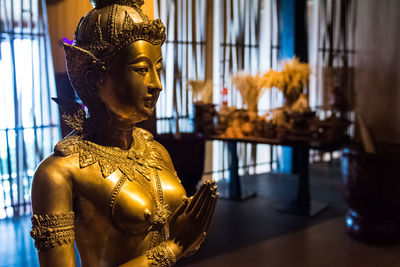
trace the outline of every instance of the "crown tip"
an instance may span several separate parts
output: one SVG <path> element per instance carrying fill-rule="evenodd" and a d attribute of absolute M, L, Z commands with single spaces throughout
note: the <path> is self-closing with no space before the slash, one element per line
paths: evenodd
<path fill-rule="evenodd" d="M 144 4 L 144 0 L 90 0 L 90 1 L 94 8 L 98 9 L 115 4 L 116 4 L 133 7 L 136 8 L 142 8 L 140 7 Z"/>

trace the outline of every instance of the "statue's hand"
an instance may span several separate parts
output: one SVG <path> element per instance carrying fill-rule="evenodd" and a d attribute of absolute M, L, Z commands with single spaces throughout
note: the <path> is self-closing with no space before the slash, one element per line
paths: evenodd
<path fill-rule="evenodd" d="M 206 181 L 192 198 L 187 199 L 174 213 L 169 223 L 170 235 L 170 239 L 182 246 L 183 256 L 188 256 L 197 250 L 204 240 L 210 225 L 211 220 L 215 209 L 216 203 L 218 197 L 217 188 L 215 185 L 215 181 Z"/>

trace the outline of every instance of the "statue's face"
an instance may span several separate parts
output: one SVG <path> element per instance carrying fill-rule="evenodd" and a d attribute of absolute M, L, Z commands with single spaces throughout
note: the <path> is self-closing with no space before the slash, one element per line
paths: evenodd
<path fill-rule="evenodd" d="M 152 44 L 143 40 L 138 40 L 120 50 L 120 51 L 112 63 L 109 70 L 105 75 L 99 89 L 100 96 L 107 108 L 115 114 L 134 123 L 145 120 L 153 113 L 159 94 L 162 89 L 160 78 L 160 73 L 162 70 L 162 60 L 161 47 Z"/>

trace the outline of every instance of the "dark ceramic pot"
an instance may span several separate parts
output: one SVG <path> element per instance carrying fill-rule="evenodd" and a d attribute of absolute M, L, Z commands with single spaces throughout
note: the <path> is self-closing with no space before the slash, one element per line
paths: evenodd
<path fill-rule="evenodd" d="M 159 135 L 154 138 L 166 148 L 170 155 L 178 175 L 188 195 L 193 195 L 196 191 L 196 187 L 202 177 L 204 168 L 205 146 L 205 139 L 199 135 L 191 133 L 182 133 L 178 138 L 171 134 L 163 134 Z"/>
<path fill-rule="evenodd" d="M 400 242 L 400 145 L 396 144 L 377 146 L 377 154 L 368 154 L 364 153 L 360 146 L 353 146 L 345 149 L 343 153 L 342 166 L 344 190 L 345 197 L 350 209 L 347 214 L 346 219 L 347 232 L 353 237 L 361 241 L 378 244 L 391 244 Z"/>
<path fill-rule="evenodd" d="M 215 123 L 214 121 L 217 114 L 216 109 L 216 105 L 212 104 L 195 103 L 194 106 L 195 111 L 194 122 L 194 129 L 195 133 L 199 133 L 207 135 L 211 135 L 215 134 L 216 130 L 215 127 Z"/>

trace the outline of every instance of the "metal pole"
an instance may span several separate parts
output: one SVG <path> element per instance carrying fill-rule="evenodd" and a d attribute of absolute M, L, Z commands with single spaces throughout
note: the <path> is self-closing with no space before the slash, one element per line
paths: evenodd
<path fill-rule="evenodd" d="M 47 90 L 47 102 L 49 113 L 50 123 L 53 116 L 52 115 L 52 110 L 51 105 L 52 107 L 51 99 L 50 86 L 53 86 L 50 82 L 49 67 L 54 65 L 52 63 L 51 57 L 49 57 L 51 49 L 49 49 L 50 40 L 49 39 L 48 34 L 47 34 L 47 38 L 45 34 L 44 47 L 45 59 L 46 65 L 45 63 L 46 68 L 45 72 L 46 76 Z M 39 19 L 42 32 L 44 33 L 48 33 L 48 28 L 47 13 L 45 0 L 40 0 L 38 6 L 39 10 L 38 15 L 39 13 Z M 50 147 L 54 146 L 53 145 L 53 140 L 54 138 L 52 129 L 50 127 Z"/>

